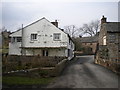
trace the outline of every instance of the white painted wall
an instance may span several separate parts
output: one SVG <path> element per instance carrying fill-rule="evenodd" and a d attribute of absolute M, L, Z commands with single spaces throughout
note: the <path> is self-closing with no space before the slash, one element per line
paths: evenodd
<path fill-rule="evenodd" d="M 53 49 L 55 50 L 51 49 L 49 52 L 51 53 L 48 55 L 53 56 L 53 55 L 60 56 L 66 56 L 67 58 L 68 54 L 68 49 L 71 49 L 73 52 L 74 48 L 74 44 L 71 42 L 69 45 L 69 39 L 68 35 L 59 29 L 46 19 L 44 18 L 38 21 L 33 24 L 30 25 L 23 28 L 23 33 L 24 31 L 23 37 L 22 34 L 22 30 L 16 31 L 16 32 L 11 34 L 10 36 L 12 37 L 16 37 L 22 36 L 23 39 L 23 47 L 35 47 L 33 48 L 38 47 L 36 48 L 41 47 L 63 47 L 67 49 L 65 49 L 61 48 L 61 50 Z M 9 54 L 13 54 L 20 55 L 21 51 L 20 46 L 21 48 L 21 43 L 15 42 L 17 43 L 10 43 L 9 48 Z M 53 34 L 56 33 L 60 33 L 61 35 L 60 40 L 58 41 L 53 40 Z M 37 34 L 37 40 L 33 41 L 31 41 L 31 34 Z M 33 50 L 31 48 L 30 50 L 26 50 L 26 55 L 33 55 Z M 34 52 L 37 55 L 42 52 L 41 51 L 40 49 L 36 49 Z M 73 56 L 72 54 L 71 58 Z M 73 47 L 70 46 L 72 45 Z M 72 51 L 71 53 L 73 53 Z"/>
<path fill-rule="evenodd" d="M 42 20 L 30 26 L 25 28 L 24 31 L 25 35 L 23 36 L 24 40 L 24 46 L 27 47 L 60 47 L 61 43 L 59 42 L 65 42 L 67 43 L 67 37 L 68 39 L 67 35 L 68 34 L 66 34 L 62 31 L 55 27 L 55 26 L 45 19 L 42 19 Z M 61 41 L 54 41 L 53 38 L 53 34 L 55 33 L 61 33 Z M 38 34 L 37 37 L 38 37 L 36 41 L 31 41 L 30 37 L 33 32 L 34 35 L 34 33 Z M 67 46 L 66 44 L 66 46 L 64 45 L 66 48 Z"/>
<path fill-rule="evenodd" d="M 61 56 L 65 57 L 65 50 L 67 49 L 63 48 L 59 48 L 61 49 L 47 49 L 48 51 L 48 56 Z M 44 49 L 26 49 L 26 55 L 34 55 L 32 54 L 42 56 L 42 50 Z"/>
<path fill-rule="evenodd" d="M 60 48 L 62 49 L 50 49 L 49 52 L 49 56 L 65 56 L 65 49 Z"/>
<path fill-rule="evenodd" d="M 21 47 L 20 49 L 21 45 L 21 42 L 16 42 L 18 43 L 9 43 L 9 54 L 12 55 L 21 55 Z"/>

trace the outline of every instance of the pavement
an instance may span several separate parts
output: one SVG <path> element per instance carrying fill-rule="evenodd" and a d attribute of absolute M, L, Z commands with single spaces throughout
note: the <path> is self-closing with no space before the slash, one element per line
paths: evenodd
<path fill-rule="evenodd" d="M 47 87 L 48 88 L 118 88 L 118 84 L 119 84 L 118 82 L 119 76 L 110 70 L 106 69 L 106 68 L 96 64 L 94 64 L 94 57 L 93 55 L 89 55 L 87 56 L 79 56 L 72 60 L 68 61 L 68 63 L 60 76 L 56 78 L 54 82 L 50 83 Z"/>

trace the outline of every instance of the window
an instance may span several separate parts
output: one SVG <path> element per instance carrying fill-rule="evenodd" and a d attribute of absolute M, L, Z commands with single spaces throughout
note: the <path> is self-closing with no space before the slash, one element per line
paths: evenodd
<path fill-rule="evenodd" d="M 22 42 L 22 37 L 12 37 L 11 39 L 11 43 L 16 42 Z"/>
<path fill-rule="evenodd" d="M 104 36 L 103 39 L 103 45 L 106 45 L 106 36 Z"/>
<path fill-rule="evenodd" d="M 89 44 L 92 45 L 92 43 Z"/>
<path fill-rule="evenodd" d="M 72 50 L 68 49 L 68 57 L 72 56 L 71 55 L 71 51 Z"/>
<path fill-rule="evenodd" d="M 15 42 L 15 37 L 11 37 L 11 43 Z"/>
<path fill-rule="evenodd" d="M 60 40 L 60 38 L 61 34 L 59 33 L 54 33 L 54 38 L 52 39 L 56 40 Z"/>
<path fill-rule="evenodd" d="M 116 38 L 115 34 L 110 34 L 109 37 L 109 41 L 110 43 L 114 43 L 116 39 Z"/>
<path fill-rule="evenodd" d="M 70 39 L 69 37 L 69 39 L 69 46 L 71 42 Z"/>
<path fill-rule="evenodd" d="M 22 42 L 22 37 L 17 37 L 17 42 Z"/>
<path fill-rule="evenodd" d="M 90 49 L 91 53 L 93 50 L 91 47 Z"/>
<path fill-rule="evenodd" d="M 32 42 L 33 40 L 37 40 L 37 34 L 31 34 L 31 38 Z"/>
<path fill-rule="evenodd" d="M 48 56 L 48 50 L 43 50 L 42 52 L 42 56 Z"/>

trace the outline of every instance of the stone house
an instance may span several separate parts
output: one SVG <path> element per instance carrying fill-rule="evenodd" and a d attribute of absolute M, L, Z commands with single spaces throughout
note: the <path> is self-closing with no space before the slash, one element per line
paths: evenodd
<path fill-rule="evenodd" d="M 89 54 L 95 54 L 98 42 L 98 36 L 94 36 L 92 37 L 81 37 L 80 40 L 82 47 L 85 48 L 85 49 L 88 53 Z M 86 50 L 87 49 L 89 50 Z M 90 52 L 88 52 L 88 51 L 89 51 Z"/>
<path fill-rule="evenodd" d="M 120 22 L 107 22 L 107 18 L 106 18 L 103 16 L 101 20 L 101 27 L 99 35 L 99 49 L 98 49 L 95 62 L 100 64 L 104 63 L 109 66 L 114 63 L 118 63 L 120 60 Z"/>
<path fill-rule="evenodd" d="M 58 23 L 57 21 L 53 22 L 48 21 L 46 18 L 43 18 L 39 20 L 34 22 L 33 23 L 26 26 L 21 29 L 20 29 L 16 31 L 11 34 L 10 33 L 11 41 L 9 44 L 9 55 L 24 55 L 28 56 L 31 55 L 48 56 L 52 56 L 67 57 L 69 60 L 74 57 L 74 44 L 70 36 L 64 32 L 64 31 L 59 28 L 58 27 Z"/>

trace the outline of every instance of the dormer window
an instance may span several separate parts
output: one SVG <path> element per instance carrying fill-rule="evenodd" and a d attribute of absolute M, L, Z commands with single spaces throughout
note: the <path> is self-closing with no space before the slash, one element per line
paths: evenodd
<path fill-rule="evenodd" d="M 37 34 L 31 34 L 31 41 L 37 40 Z"/>
<path fill-rule="evenodd" d="M 56 40 L 60 40 L 61 36 L 61 33 L 54 33 L 53 35 L 54 37 L 53 38 L 56 42 Z"/>

